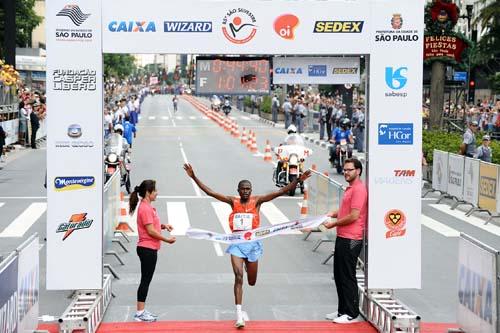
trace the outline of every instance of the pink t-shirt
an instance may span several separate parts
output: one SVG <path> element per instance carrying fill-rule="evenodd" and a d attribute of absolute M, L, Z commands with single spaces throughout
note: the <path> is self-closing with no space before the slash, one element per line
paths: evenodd
<path fill-rule="evenodd" d="M 151 204 L 144 200 L 142 200 L 139 205 L 138 209 L 137 218 L 138 241 L 137 245 L 141 247 L 150 248 L 150 249 L 159 250 L 161 245 L 161 241 L 153 238 L 148 234 L 146 227 L 147 224 L 153 224 L 154 229 L 161 233 L 161 227 L 160 220 L 158 216 L 155 208 L 151 206 Z"/>
<path fill-rule="evenodd" d="M 367 215 L 367 189 L 361 180 L 357 180 L 346 189 L 339 210 L 337 219 L 347 216 L 351 211 L 352 209 L 356 209 L 360 210 L 360 215 L 358 219 L 347 225 L 337 227 L 337 236 L 344 238 L 356 240 L 362 240 L 364 235 L 364 230 L 366 225 Z"/>

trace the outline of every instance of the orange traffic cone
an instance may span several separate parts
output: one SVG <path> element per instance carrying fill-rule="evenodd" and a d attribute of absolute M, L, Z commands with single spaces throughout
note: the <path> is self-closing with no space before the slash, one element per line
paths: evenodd
<path fill-rule="evenodd" d="M 245 128 L 243 128 L 243 129 L 240 142 L 241 144 L 246 145 L 247 143 L 247 136 Z"/>
<path fill-rule="evenodd" d="M 124 193 L 120 191 L 120 214 L 118 222 L 118 227 L 117 225 L 116 230 L 127 231 L 134 232 L 129 223 L 128 205 L 127 204 L 124 199 Z"/>
<path fill-rule="evenodd" d="M 264 161 L 272 162 L 272 159 L 271 148 L 269 140 L 266 140 L 266 143 L 264 157 Z"/>
<path fill-rule="evenodd" d="M 252 145 L 253 135 L 252 137 L 252 132 L 250 129 L 249 131 L 247 143 L 247 145 L 246 145 L 249 150 L 251 149 Z"/>
<path fill-rule="evenodd" d="M 255 132 L 253 132 L 253 136 L 251 149 L 250 149 L 252 153 L 256 153 L 258 150 L 257 144 L 256 141 L 256 137 Z"/>
<path fill-rule="evenodd" d="M 239 130 L 238 123 L 237 125 L 236 121 L 234 121 L 234 132 L 233 137 L 235 138 L 239 138 L 240 135 Z"/>
<path fill-rule="evenodd" d="M 306 218 L 308 215 L 308 190 L 306 185 L 304 185 L 304 192 L 302 206 L 301 204 L 300 218 Z"/>

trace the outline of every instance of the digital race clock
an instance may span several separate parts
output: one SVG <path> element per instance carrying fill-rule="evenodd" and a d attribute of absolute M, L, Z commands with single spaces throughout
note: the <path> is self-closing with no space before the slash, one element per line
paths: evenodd
<path fill-rule="evenodd" d="M 196 61 L 196 90 L 197 94 L 237 95 L 262 95 L 270 93 L 270 64 L 268 58 L 238 57 L 198 57 Z"/>

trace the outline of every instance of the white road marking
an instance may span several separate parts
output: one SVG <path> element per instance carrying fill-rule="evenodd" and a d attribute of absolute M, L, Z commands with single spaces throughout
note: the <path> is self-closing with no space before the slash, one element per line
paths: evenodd
<path fill-rule="evenodd" d="M 212 202 L 212 205 L 215 212 L 220 223 L 223 228 L 225 234 L 230 234 L 232 233 L 229 226 L 229 216 L 231 213 L 231 208 L 227 203 L 221 202 Z"/>
<path fill-rule="evenodd" d="M 217 255 L 217 256 L 222 257 L 224 254 L 220 243 L 216 242 L 212 242 Z"/>
<path fill-rule="evenodd" d="M 426 227 L 444 236 L 445 237 L 458 237 L 460 236 L 460 232 L 427 216 L 422 214 L 421 219 L 421 223 Z"/>
<path fill-rule="evenodd" d="M 30 200 L 42 200 L 47 198 L 46 196 L 42 196 L 36 197 L 27 196 L 25 197 L 0 197 L 0 199 L 7 200 L 23 199 Z"/>
<path fill-rule="evenodd" d="M 3 203 L 0 203 L 0 207 L 1 207 L 6 203 L 1 202 Z"/>
<path fill-rule="evenodd" d="M 206 116 L 203 116 L 202 119 L 206 120 L 210 119 Z"/>
<path fill-rule="evenodd" d="M 154 120 L 157 118 L 154 116 L 149 116 L 148 119 L 150 120 Z"/>
<path fill-rule="evenodd" d="M 30 228 L 45 212 L 47 208 L 47 203 L 43 203 L 37 202 L 38 203 L 33 203 L 22 213 L 12 222 L 9 225 L 1 234 L 0 232 L 0 237 L 22 237 Z"/>
<path fill-rule="evenodd" d="M 250 118 L 246 116 L 241 116 L 241 119 L 246 120 L 250 120 Z"/>
<path fill-rule="evenodd" d="M 267 202 L 263 204 L 262 203 L 261 209 L 260 209 L 263 214 L 272 225 L 273 225 L 290 221 L 290 219 L 286 216 L 271 202 Z M 300 234 L 302 233 L 296 230 L 292 230 L 294 231 L 289 231 L 284 234 Z"/>
<path fill-rule="evenodd" d="M 167 111 L 171 120 L 172 120 L 173 127 L 177 127 L 177 126 L 174 120 L 171 112 L 169 107 L 167 107 Z"/>
<path fill-rule="evenodd" d="M 190 116 L 189 118 L 190 120 L 194 120 L 198 117 L 192 116 Z"/>
<path fill-rule="evenodd" d="M 443 204 L 431 204 L 429 206 L 454 217 L 471 225 L 475 226 L 492 234 L 500 237 L 500 228 L 492 223 L 484 225 L 485 221 L 479 218 L 472 216 L 466 217 L 464 212 L 459 211 L 455 210 L 451 210 L 449 205 Z"/>
<path fill-rule="evenodd" d="M 185 235 L 186 231 L 190 226 L 189 218 L 185 202 L 167 202 L 167 211 L 168 223 L 173 226 L 172 235 L 180 236 Z"/>
<path fill-rule="evenodd" d="M 192 178 L 190 178 L 192 185 L 196 194 L 196 196 L 201 197 L 202 195 L 200 190 L 198 186 Z M 185 163 L 189 163 L 181 143 L 180 142 L 180 147 L 181 153 L 183 157 Z"/>
<path fill-rule="evenodd" d="M 166 116 L 162 116 L 162 118 L 161 116 L 162 120 L 167 120 L 170 118 Z"/>
<path fill-rule="evenodd" d="M 140 114 L 138 117 L 139 120 L 143 118 L 142 117 Z"/>

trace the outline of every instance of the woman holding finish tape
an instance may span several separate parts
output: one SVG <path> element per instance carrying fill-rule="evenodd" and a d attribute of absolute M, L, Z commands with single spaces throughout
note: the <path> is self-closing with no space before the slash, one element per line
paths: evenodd
<path fill-rule="evenodd" d="M 157 259 L 157 253 L 160 248 L 162 241 L 171 244 L 175 243 L 176 237 L 165 237 L 161 234 L 161 230 L 173 231 L 173 227 L 169 224 L 161 224 L 155 208 L 151 204 L 157 198 L 156 182 L 153 180 L 144 180 L 140 185 L 135 187 L 134 192 L 130 195 L 129 206 L 130 215 L 132 215 L 136 209 L 139 202 L 139 196 L 141 199 L 137 214 L 137 224 L 138 236 L 137 251 L 141 264 L 141 279 L 137 294 L 137 311 L 134 316 L 134 321 L 151 322 L 156 321 L 157 316 L 146 310 L 145 305 L 149 287 L 151 281 L 155 270 Z"/>

